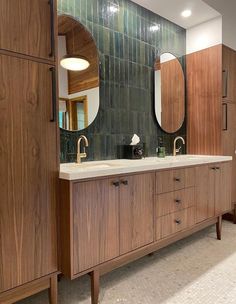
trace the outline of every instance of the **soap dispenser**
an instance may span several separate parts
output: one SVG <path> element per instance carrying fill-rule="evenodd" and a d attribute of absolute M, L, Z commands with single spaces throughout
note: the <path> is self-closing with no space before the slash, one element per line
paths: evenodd
<path fill-rule="evenodd" d="M 157 157 L 161 158 L 165 158 L 166 154 L 165 147 L 164 148 L 163 138 L 160 137 L 158 141 L 158 146 L 156 150 L 157 154 Z"/>

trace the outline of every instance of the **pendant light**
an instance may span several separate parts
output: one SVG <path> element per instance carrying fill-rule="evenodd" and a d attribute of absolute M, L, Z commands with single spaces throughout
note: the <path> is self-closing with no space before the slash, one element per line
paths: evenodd
<path fill-rule="evenodd" d="M 82 71 L 87 69 L 90 65 L 89 61 L 84 57 L 76 55 L 66 55 L 61 59 L 60 64 L 63 68 L 72 71 Z"/>
<path fill-rule="evenodd" d="M 89 61 L 85 57 L 74 54 L 72 55 L 65 55 L 60 61 L 60 65 L 65 69 L 72 71 L 82 71 L 87 69 L 90 65 Z M 72 38 L 73 44 L 73 53 L 75 48 L 74 45 L 74 28 L 72 28 L 73 36 L 73 40 Z"/>

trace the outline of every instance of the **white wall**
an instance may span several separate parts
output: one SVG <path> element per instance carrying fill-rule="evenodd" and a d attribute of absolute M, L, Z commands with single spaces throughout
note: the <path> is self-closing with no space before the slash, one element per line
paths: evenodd
<path fill-rule="evenodd" d="M 72 99 L 78 97 L 87 95 L 88 101 L 88 124 L 91 124 L 96 117 L 99 109 L 99 87 L 98 87 L 96 88 L 95 88 L 83 91 L 73 94 L 69 95 L 69 98 Z"/>
<path fill-rule="evenodd" d="M 221 13 L 223 17 L 223 43 L 228 46 L 236 50 L 236 33 L 235 35 L 236 27 L 236 0 L 205 0 L 203 1 Z"/>
<path fill-rule="evenodd" d="M 222 17 L 218 17 L 216 18 L 198 25 L 191 28 L 187 29 L 186 38 L 186 48 L 187 46 L 186 53 L 188 54 L 217 45 L 222 43 L 223 42 L 222 35 Z"/>

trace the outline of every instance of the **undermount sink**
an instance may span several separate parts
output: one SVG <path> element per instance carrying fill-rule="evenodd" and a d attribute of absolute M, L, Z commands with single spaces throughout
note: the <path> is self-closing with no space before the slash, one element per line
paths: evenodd
<path fill-rule="evenodd" d="M 72 163 L 70 164 L 66 164 L 67 168 L 71 170 L 89 169 L 93 170 L 96 169 L 102 169 L 118 167 L 121 165 L 110 163 L 78 163 Z"/>

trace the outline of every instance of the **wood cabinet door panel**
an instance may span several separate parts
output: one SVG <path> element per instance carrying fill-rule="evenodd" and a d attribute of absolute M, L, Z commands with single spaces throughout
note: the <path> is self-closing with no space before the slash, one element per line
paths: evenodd
<path fill-rule="evenodd" d="M 73 274 L 77 274 L 82 271 L 109 260 L 119 255 L 119 187 L 116 187 L 112 184 L 113 180 L 109 179 L 105 179 L 103 180 L 99 180 L 77 183 L 73 185 L 73 248 Z"/>
<path fill-rule="evenodd" d="M 161 194 L 156 197 L 156 217 L 160 217 L 167 214 L 179 211 L 181 210 L 195 205 L 195 187 L 190 187 L 192 188 L 188 188 L 172 192 Z"/>
<path fill-rule="evenodd" d="M 161 226 L 161 238 L 164 238 L 194 225 L 195 223 L 195 207 L 190 207 L 192 208 L 185 209 L 181 211 L 164 216 L 160 218 Z"/>
<path fill-rule="evenodd" d="M 215 193 L 214 189 L 215 185 L 214 184 L 214 175 L 215 171 L 211 170 L 211 168 L 207 165 L 205 166 L 200 166 L 196 168 L 196 222 L 198 223 L 203 221 L 214 215 L 214 205 Z"/>
<path fill-rule="evenodd" d="M 226 162 L 226 163 L 219 164 L 216 166 L 217 168 L 215 175 L 215 215 L 220 215 L 227 212 L 231 210 L 231 178 L 232 166 L 230 162 Z"/>
<path fill-rule="evenodd" d="M 223 71 L 222 96 L 223 100 L 228 101 L 236 102 L 236 88 L 235 84 L 236 80 L 236 51 L 226 46 L 223 46 Z"/>
<path fill-rule="evenodd" d="M 0 292 L 23 284 L 51 273 L 57 270 L 56 212 L 56 198 L 58 174 L 57 139 L 57 122 L 50 122 L 51 112 L 51 74 L 49 70 L 49 66 L 7 56 L 0 55 L 0 62 L 0 158 L 0 185 L 1 189 L 0 210 Z"/>
<path fill-rule="evenodd" d="M 0 0 L 0 49 L 2 49 L 37 57 L 48 59 L 52 59 L 49 55 L 51 51 L 51 25 L 50 0 Z"/>
<path fill-rule="evenodd" d="M 121 183 L 120 190 L 120 254 L 126 253 L 153 242 L 154 238 L 154 187 L 155 173 L 149 173 L 145 174 L 141 174 L 130 176 L 125 176 L 120 179 L 128 182 L 127 186 Z"/>

